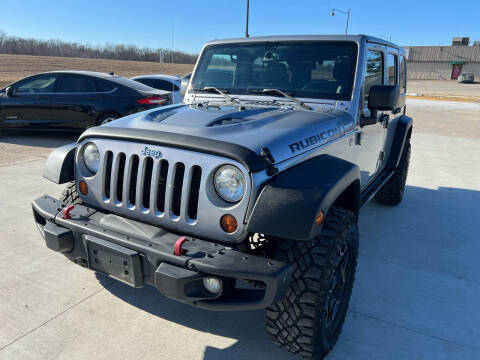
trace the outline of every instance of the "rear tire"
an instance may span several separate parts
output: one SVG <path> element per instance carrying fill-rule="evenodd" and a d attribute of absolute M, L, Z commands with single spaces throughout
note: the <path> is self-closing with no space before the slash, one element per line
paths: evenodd
<path fill-rule="evenodd" d="M 321 359 L 330 351 L 335 344 L 341 332 L 352 290 L 357 261 L 359 237 L 356 217 L 351 211 L 338 207 L 334 207 L 328 212 L 321 235 L 309 241 L 279 240 L 279 248 L 275 257 L 280 260 L 287 261 L 293 265 L 292 281 L 285 296 L 266 310 L 266 324 L 269 335 L 273 343 L 291 352 L 307 358 Z"/>
<path fill-rule="evenodd" d="M 404 194 L 410 159 L 411 150 L 411 146 L 409 140 L 407 138 L 401 157 L 400 161 L 393 175 L 383 186 L 375 195 L 375 199 L 379 202 L 383 204 L 390 205 L 395 205 L 399 204 L 402 200 Z"/>
<path fill-rule="evenodd" d="M 76 188 L 75 182 L 72 182 L 68 184 L 67 185 L 63 191 L 62 190 L 61 198 L 60 198 L 62 202 L 70 204 L 83 204 L 83 200 L 80 198 Z"/>

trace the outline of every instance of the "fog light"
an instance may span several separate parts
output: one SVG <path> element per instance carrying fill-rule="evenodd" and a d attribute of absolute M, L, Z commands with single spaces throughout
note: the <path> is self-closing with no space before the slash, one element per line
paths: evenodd
<path fill-rule="evenodd" d="M 220 279 L 213 277 L 204 277 L 203 280 L 203 284 L 208 291 L 213 294 L 219 294 L 222 288 L 222 283 Z"/>
<path fill-rule="evenodd" d="M 82 195 L 86 196 L 88 193 L 88 187 L 85 181 L 83 181 L 83 180 L 79 182 L 79 190 Z"/>

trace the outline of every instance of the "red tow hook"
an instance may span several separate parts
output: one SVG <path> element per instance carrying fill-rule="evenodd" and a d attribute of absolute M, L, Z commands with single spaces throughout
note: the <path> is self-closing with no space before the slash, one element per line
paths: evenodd
<path fill-rule="evenodd" d="M 73 204 L 66 206 L 63 210 L 63 219 L 71 219 L 71 215 L 70 213 L 74 208 L 75 206 Z"/>
<path fill-rule="evenodd" d="M 182 248 L 183 244 L 187 241 L 186 237 L 182 236 L 183 237 L 179 237 L 175 243 L 174 248 L 174 255 L 179 256 L 183 255 L 185 252 L 184 248 L 183 250 Z"/>

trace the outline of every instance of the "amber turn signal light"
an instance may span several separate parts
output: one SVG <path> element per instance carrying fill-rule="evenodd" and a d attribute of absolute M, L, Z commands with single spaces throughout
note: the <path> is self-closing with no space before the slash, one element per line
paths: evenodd
<path fill-rule="evenodd" d="M 322 211 L 320 211 L 317 215 L 315 219 L 315 221 L 317 225 L 321 225 L 323 223 L 324 219 L 324 212 Z"/>
<path fill-rule="evenodd" d="M 79 190 L 82 195 L 86 196 L 88 193 L 88 187 L 85 181 L 83 181 L 83 180 L 79 182 Z"/>
<path fill-rule="evenodd" d="M 234 216 L 230 215 L 231 214 L 227 214 L 222 216 L 220 223 L 223 230 L 228 233 L 232 233 L 235 232 L 238 226 L 237 221 Z"/>

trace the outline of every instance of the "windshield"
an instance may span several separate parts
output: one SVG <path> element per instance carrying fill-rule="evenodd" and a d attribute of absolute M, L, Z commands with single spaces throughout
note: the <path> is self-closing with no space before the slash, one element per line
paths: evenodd
<path fill-rule="evenodd" d="M 208 46 L 203 52 L 192 82 L 193 88 L 197 91 L 207 87 L 214 87 L 231 94 L 251 94 L 251 90 L 276 88 L 296 97 L 341 100 L 350 100 L 353 86 L 357 54 L 357 45 L 353 42 L 325 41 L 290 41 L 288 42 L 250 42 L 234 44 L 222 44 Z"/>

